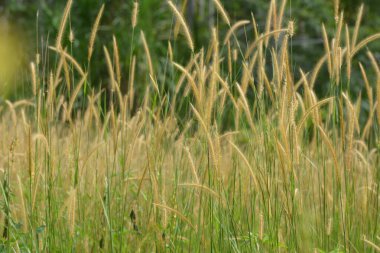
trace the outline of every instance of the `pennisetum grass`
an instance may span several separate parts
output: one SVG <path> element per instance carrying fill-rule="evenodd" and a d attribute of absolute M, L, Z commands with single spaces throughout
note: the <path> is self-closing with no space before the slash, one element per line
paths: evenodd
<path fill-rule="evenodd" d="M 363 252 L 378 250 L 379 209 L 378 200 L 379 181 L 380 71 L 375 52 L 362 55 L 362 49 L 380 38 L 378 33 L 361 39 L 360 27 L 364 14 L 364 6 L 359 8 L 354 28 L 346 23 L 338 1 L 334 1 L 335 29 L 322 24 L 321 35 L 324 52 L 311 68 L 293 66 L 292 39 L 297 37 L 293 16 L 288 16 L 289 1 L 270 1 L 266 19 L 241 20 L 234 22 L 220 0 L 210 1 L 210 8 L 215 8 L 226 26 L 211 27 L 209 46 L 197 50 L 184 16 L 185 0 L 181 11 L 173 1 L 166 1 L 176 22 L 170 33 L 165 61 L 169 69 L 161 68 L 162 59 L 157 59 L 142 30 L 140 34 L 140 43 L 134 44 L 134 34 L 138 29 L 139 2 L 134 2 L 131 11 L 131 49 L 125 51 L 115 36 L 103 48 L 102 54 L 96 53 L 95 42 L 105 8 L 102 4 L 92 27 L 88 47 L 86 67 L 74 57 L 76 48 L 71 45 L 66 49 L 64 40 L 73 1 L 69 0 L 63 13 L 55 45 L 46 47 L 46 52 L 57 54 L 55 64 L 34 61 L 30 65 L 32 98 L 0 104 L 0 130 L 3 134 L 0 143 L 1 208 L 2 250 L 40 252 L 150 252 L 154 251 L 235 252 Z M 89 76 L 96 56 L 102 58 L 107 75 L 102 82 L 109 85 L 100 90 Z M 183 32 L 190 51 L 188 59 L 179 53 L 174 33 L 176 29 Z M 316 91 L 325 85 L 328 92 L 324 95 Z M 353 85 L 358 75 L 364 85 Z M 356 96 L 353 88 L 364 91 Z M 15 138 L 26 145 L 16 145 Z M 242 29 L 253 34 L 237 32 Z M 360 64 L 355 61 L 360 53 Z"/>
<path fill-rule="evenodd" d="M 100 9 L 93 25 L 93 26 L 90 37 L 88 48 L 88 61 L 90 62 L 93 53 L 96 36 L 99 28 L 100 23 L 104 10 L 105 5 L 103 4 Z"/>
<path fill-rule="evenodd" d="M 64 10 L 63 14 L 59 28 L 58 33 L 56 40 L 56 45 L 54 46 L 58 49 L 61 49 L 61 45 L 63 36 L 69 17 L 73 1 L 74 0 L 69 0 L 68 2 L 67 0 L 66 6 Z"/>
<path fill-rule="evenodd" d="M 173 12 L 176 17 L 178 21 L 181 25 L 183 29 L 188 45 L 192 52 L 193 50 L 194 52 L 194 44 L 191 35 L 190 31 L 185 21 L 185 20 L 181 14 L 173 3 L 173 2 L 169 0 L 168 3 L 169 6 Z"/>

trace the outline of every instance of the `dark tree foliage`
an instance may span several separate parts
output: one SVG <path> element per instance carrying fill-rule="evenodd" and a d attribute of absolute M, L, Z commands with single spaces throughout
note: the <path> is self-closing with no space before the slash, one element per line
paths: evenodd
<path fill-rule="evenodd" d="M 68 42 L 68 33 L 66 33 L 65 42 L 79 62 L 86 63 L 87 57 L 87 46 L 92 26 L 98 11 L 104 1 L 106 7 L 95 46 L 90 76 L 93 85 L 101 85 L 103 79 L 107 77 L 102 46 L 112 47 L 112 34 L 117 37 L 120 50 L 123 73 L 128 73 L 129 62 L 131 51 L 142 58 L 142 48 L 138 46 L 140 42 L 139 35 L 141 29 L 145 32 L 152 56 L 158 64 L 156 73 L 163 73 L 165 66 L 167 40 L 173 36 L 171 32 L 174 22 L 172 14 L 167 6 L 166 1 L 158 0 L 148 0 L 140 1 L 140 6 L 138 26 L 134 35 L 134 47 L 132 47 L 131 14 L 133 7 L 133 0 L 75 0 L 70 17 L 70 27 L 74 33 L 75 39 L 72 45 Z M 325 22 L 330 34 L 334 33 L 334 26 L 333 1 L 319 0 L 288 0 L 285 21 L 294 20 L 296 25 L 296 36 L 292 39 L 293 66 L 296 73 L 301 65 L 305 71 L 309 71 L 323 53 L 323 44 L 321 33 L 321 24 Z M 0 14 L 2 22 L 6 21 L 19 29 L 23 35 L 29 56 L 27 62 L 32 60 L 37 49 L 43 51 L 47 41 L 53 44 L 58 29 L 62 12 L 66 4 L 66 0 L 1 0 L 0 5 Z M 227 26 L 221 21 L 212 5 L 212 1 L 204 0 L 187 0 L 186 18 L 190 26 L 197 50 L 208 46 L 210 35 L 210 27 L 218 25 L 221 37 L 228 30 Z M 264 30 L 269 0 L 236 0 L 232 1 L 222 0 L 224 5 L 233 20 L 251 19 L 251 13 L 255 15 L 260 31 Z M 360 34 L 361 38 L 367 35 L 377 32 L 380 22 L 378 1 L 364 0 L 366 6 Z M 354 24 L 357 11 L 363 0 L 341 0 L 342 8 L 345 12 L 346 19 L 350 24 Z M 177 61 L 188 58 L 189 52 L 186 47 L 184 41 L 180 39 L 173 44 Z M 248 29 L 239 33 L 239 39 L 244 43 L 246 39 L 252 38 L 252 30 Z M 146 68 L 143 59 L 138 59 L 138 68 Z M 137 80 L 143 80 L 147 77 L 136 76 Z M 178 5 L 183 4 L 183 0 L 176 0 Z M 128 80 L 128 76 L 123 76 L 124 83 Z M 360 77 L 353 75 L 354 80 Z M 378 50 L 380 45 L 374 45 Z M 320 90 L 324 93 L 322 84 Z"/>

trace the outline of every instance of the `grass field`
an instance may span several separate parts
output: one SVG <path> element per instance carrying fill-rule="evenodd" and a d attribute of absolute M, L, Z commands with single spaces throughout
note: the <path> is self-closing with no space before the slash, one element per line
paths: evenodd
<path fill-rule="evenodd" d="M 294 69 L 292 62 L 292 37 L 297 35 L 296 22 L 285 17 L 286 1 L 272 1 L 267 17 L 265 29 L 258 30 L 254 17 L 234 22 L 218 0 L 213 1 L 218 12 L 219 24 L 210 31 L 209 48 L 196 49 L 180 7 L 168 0 L 168 7 L 174 14 L 172 37 L 168 44 L 166 61 L 162 63 L 152 57 L 144 32 L 138 29 L 138 3 L 134 5 L 130 35 L 141 55 L 119 55 L 119 46 L 115 37 L 109 47 L 104 46 L 102 51 L 108 73 L 102 88 L 91 82 L 90 74 L 97 33 L 105 7 L 88 27 L 93 29 L 88 46 L 88 62 L 77 62 L 70 46 L 74 35 L 69 28 L 69 17 L 73 0 L 69 0 L 63 13 L 60 28 L 55 40 L 42 52 L 38 52 L 30 65 L 30 96 L 18 101 L 7 101 L 0 105 L 0 142 L 1 208 L 0 223 L 1 251 L 8 252 L 380 252 L 380 238 L 379 186 L 380 180 L 380 64 L 367 45 L 380 39 L 380 32 L 364 39 L 360 35 L 360 23 L 364 12 L 360 7 L 355 27 L 348 27 L 336 4 L 336 27 L 322 27 L 325 52 L 312 70 Z M 328 93 L 318 97 L 315 91 L 322 73 L 329 75 Z M 190 58 L 186 59 L 176 53 L 174 36 L 188 45 Z M 243 44 L 236 33 L 246 29 L 252 39 Z M 352 72 L 361 75 L 362 83 L 350 83 Z M 129 59 L 129 69 L 120 69 L 120 57 Z M 135 83 L 135 76 L 145 76 L 146 83 Z M 228 27 L 228 32 L 219 34 L 219 26 Z M 357 95 L 351 92 L 353 86 L 363 91 Z M 360 63 L 355 59 L 360 53 L 366 61 Z M 49 57 L 56 60 L 47 64 Z M 333 36 L 328 35 L 327 31 L 334 31 Z"/>

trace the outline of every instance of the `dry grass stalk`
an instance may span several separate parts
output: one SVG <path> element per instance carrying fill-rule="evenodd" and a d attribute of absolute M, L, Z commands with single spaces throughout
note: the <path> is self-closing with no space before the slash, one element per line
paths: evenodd
<path fill-rule="evenodd" d="M 193 50 L 194 52 L 194 46 L 191 35 L 190 31 L 185 21 L 185 20 L 174 4 L 169 0 L 168 3 L 170 7 L 175 15 L 177 19 L 180 23 L 182 26 L 188 45 L 192 52 Z"/>
<path fill-rule="evenodd" d="M 120 87 L 115 78 L 114 72 L 111 60 L 111 58 L 108 51 L 106 47 L 103 47 L 107 65 L 108 71 L 111 81 L 111 87 L 112 91 L 115 91 L 116 89 L 116 95 L 117 93 L 120 109 L 123 108 L 123 98 L 121 92 Z"/>
<path fill-rule="evenodd" d="M 198 106 L 201 102 L 200 92 L 194 79 L 187 69 L 178 64 L 174 62 L 172 64 L 178 69 L 186 76 L 189 81 L 189 83 L 192 89 L 197 102 L 197 104 Z"/>
<path fill-rule="evenodd" d="M 216 8 L 222 17 L 225 23 L 229 25 L 230 27 L 230 21 L 229 17 L 222 4 L 219 0 L 213 0 L 214 3 Z"/>
<path fill-rule="evenodd" d="M 233 95 L 230 90 L 228 85 L 227 82 L 222 79 L 218 73 L 215 73 L 215 74 L 218 79 L 218 80 L 222 85 L 224 89 L 230 98 L 236 110 L 238 110 L 238 105 Z"/>
<path fill-rule="evenodd" d="M 345 27 L 346 37 L 346 58 L 347 76 L 347 77 L 350 82 L 351 76 L 351 46 L 350 42 L 349 29 L 347 23 Z"/>
<path fill-rule="evenodd" d="M 328 70 L 331 77 L 332 71 L 332 65 L 331 52 L 329 44 L 329 41 L 325 26 L 326 25 L 322 24 L 322 30 L 324 46 L 326 51 L 327 58 Z"/>
<path fill-rule="evenodd" d="M 196 171 L 196 168 L 192 157 L 190 151 L 188 147 L 185 147 L 184 149 L 187 155 L 188 159 L 189 160 L 191 169 L 195 179 L 198 185 L 200 182 L 200 181 Z"/>
<path fill-rule="evenodd" d="M 60 49 L 62 48 L 61 44 L 63 36 L 66 26 L 67 22 L 70 12 L 73 1 L 74 0 L 68 0 L 64 11 L 63 14 L 58 32 L 58 34 L 56 40 L 56 48 Z"/>
<path fill-rule="evenodd" d="M 377 114 L 378 124 L 380 127 L 380 73 L 378 73 L 377 76 L 377 96 L 376 94 L 377 100 Z"/>
<path fill-rule="evenodd" d="M 339 10 L 340 0 L 334 0 L 334 17 L 337 24 L 339 21 Z"/>
<path fill-rule="evenodd" d="M 212 160 L 217 172 L 219 172 L 218 169 L 218 159 L 216 158 L 214 145 L 208 129 L 204 121 L 199 113 L 195 108 L 194 106 L 190 104 L 191 108 L 202 127 L 205 132 L 206 136 L 209 146 L 211 153 Z"/>
<path fill-rule="evenodd" d="M 132 27 L 134 30 L 137 25 L 138 18 L 139 4 L 138 2 L 135 2 L 133 3 L 134 7 L 132 13 L 132 17 L 131 21 Z"/>
<path fill-rule="evenodd" d="M 162 204 L 154 203 L 153 202 L 154 206 L 159 207 L 161 208 L 169 211 L 176 214 L 180 218 L 184 221 L 192 228 L 196 230 L 196 228 L 187 217 L 177 210 L 175 209 Z"/>
<path fill-rule="evenodd" d="M 371 248 L 372 248 L 378 252 L 380 252 L 380 246 L 377 245 L 371 241 L 369 241 L 364 235 L 363 240 L 367 245 L 371 246 Z"/>
<path fill-rule="evenodd" d="M 372 110 L 374 105 L 373 98 L 373 93 L 372 88 L 370 84 L 365 70 L 362 64 L 359 61 L 359 65 L 360 69 L 364 82 L 367 93 L 369 105 L 370 112 Z"/>
<path fill-rule="evenodd" d="M 274 11 L 275 0 L 271 0 L 271 1 L 267 15 L 265 29 L 265 34 L 267 34 L 271 31 L 272 13 L 276 11 L 275 9 Z M 266 48 L 268 46 L 269 38 L 270 37 L 266 37 L 264 41 L 264 42 Z"/>
<path fill-rule="evenodd" d="M 198 183 L 197 184 L 191 183 L 181 183 L 183 184 L 178 184 L 178 186 L 187 187 L 192 187 L 200 189 L 208 193 L 212 196 L 216 197 L 218 199 L 222 199 L 220 195 L 213 190 L 208 187 L 204 185 L 202 185 Z"/>
<path fill-rule="evenodd" d="M 181 25 L 180 21 L 177 19 L 175 23 L 175 25 L 173 31 L 173 36 L 175 40 L 176 40 L 180 31 Z M 184 17 L 186 13 L 186 9 L 188 5 L 188 0 L 184 0 L 181 5 L 181 16 L 183 16 Z"/>
<path fill-rule="evenodd" d="M 113 53 L 115 65 L 116 74 L 117 82 L 120 86 L 121 84 L 121 75 L 120 60 L 120 56 L 117 41 L 115 36 L 113 36 Z"/>
<path fill-rule="evenodd" d="M 257 23 L 254 17 L 253 13 L 251 13 L 252 21 L 252 25 L 254 33 L 254 38 L 255 40 L 258 39 L 259 35 Z"/>
<path fill-rule="evenodd" d="M 298 124 L 297 131 L 298 135 L 299 134 L 301 130 L 304 123 L 308 117 L 315 109 L 320 107 L 325 104 L 331 102 L 334 98 L 335 97 L 332 97 L 321 100 L 309 108 L 303 115 L 301 119 Z"/>
<path fill-rule="evenodd" d="M 320 58 L 320 59 L 315 66 L 311 75 L 309 85 L 310 83 L 310 87 L 313 88 L 315 84 L 317 78 L 320 70 L 327 59 L 327 55 L 324 56 Z M 331 71 L 330 73 L 329 72 L 331 78 Z"/>
<path fill-rule="evenodd" d="M 256 190 L 259 190 L 261 188 L 259 184 L 259 182 L 257 178 L 255 173 L 254 173 L 253 169 L 245 155 L 243 153 L 233 142 L 229 141 L 230 144 L 236 151 L 243 160 L 247 167 L 248 167 L 249 171 L 250 174 L 254 182 L 254 184 L 256 188 Z"/>
<path fill-rule="evenodd" d="M 288 32 L 288 31 L 287 27 L 286 29 L 282 28 L 284 29 L 274 30 L 264 34 L 260 35 L 260 37 L 253 42 L 248 48 L 245 53 L 245 59 L 247 59 L 252 53 L 254 49 L 258 46 L 261 41 L 265 40 L 270 37 L 283 32 Z"/>
<path fill-rule="evenodd" d="M 55 47 L 50 46 L 49 49 L 50 49 L 61 54 L 61 56 L 65 57 L 65 59 L 69 60 L 77 70 L 79 74 L 81 74 L 82 77 L 83 75 L 84 77 L 85 73 L 80 65 L 75 59 L 74 57 L 67 53 L 65 49 L 59 49 Z"/>
<path fill-rule="evenodd" d="M 281 29 L 283 21 L 284 13 L 285 13 L 285 9 L 287 4 L 287 0 L 282 0 L 282 1 L 279 12 L 277 26 L 276 25 L 275 29 Z"/>
<path fill-rule="evenodd" d="M 236 82 L 236 86 L 240 94 L 240 100 L 243 106 L 243 108 L 247 117 L 249 125 L 250 125 L 251 129 L 255 132 L 256 132 L 256 128 L 253 121 L 251 113 L 249 109 L 249 106 L 244 93 L 239 84 L 237 83 Z"/>
<path fill-rule="evenodd" d="M 351 57 L 353 57 L 364 47 L 368 44 L 376 40 L 380 39 L 380 33 L 375 34 L 371 35 L 364 39 L 360 42 L 353 48 L 352 49 Z"/>
<path fill-rule="evenodd" d="M 322 137 L 322 139 L 325 143 L 331 154 L 333 159 L 335 170 L 335 176 L 339 181 L 337 182 L 340 182 L 340 169 L 336 152 L 334 147 L 330 139 L 321 126 L 317 126 Z"/>
<path fill-rule="evenodd" d="M 380 69 L 376 59 L 372 52 L 368 50 L 367 52 L 367 56 L 369 57 L 371 64 L 376 73 L 380 73 Z"/>
<path fill-rule="evenodd" d="M 359 30 L 363 14 L 364 6 L 364 4 L 362 4 L 359 9 L 358 14 L 356 20 L 354 31 L 352 38 L 351 44 L 351 48 L 355 48 L 359 32 Z"/>
<path fill-rule="evenodd" d="M 272 19 L 272 25 L 273 29 L 276 29 L 277 25 L 278 27 L 277 21 L 278 23 L 277 10 L 277 4 L 276 0 L 273 0 L 273 4 Z"/>
<path fill-rule="evenodd" d="M 134 95 L 135 97 L 134 90 L 134 81 L 135 73 L 136 61 L 136 57 L 134 56 L 133 55 L 132 60 L 131 69 L 129 75 L 130 73 L 129 80 L 129 87 L 128 91 L 129 101 L 129 108 L 132 109 L 134 104 Z"/>
<path fill-rule="evenodd" d="M 232 70 L 233 71 L 232 59 L 231 46 L 231 44 L 228 40 L 227 45 L 228 54 L 227 52 L 228 71 L 229 75 L 232 76 L 233 74 Z"/>
<path fill-rule="evenodd" d="M 33 63 L 34 62 L 30 63 L 31 74 L 32 80 L 32 91 L 34 96 L 38 95 L 37 94 L 37 77 L 35 64 Z"/>
<path fill-rule="evenodd" d="M 244 26 L 250 23 L 250 21 L 248 20 L 242 20 L 240 21 L 239 21 L 232 26 L 228 31 L 225 37 L 223 44 L 226 45 L 228 41 L 229 41 L 231 36 L 235 33 L 236 30 L 242 26 Z"/>
<path fill-rule="evenodd" d="M 100 23 L 104 10 L 105 5 L 103 4 L 100 9 L 96 18 L 95 22 L 94 22 L 90 37 L 88 49 L 88 61 L 90 62 L 93 52 L 96 37 L 99 27 Z"/>
<path fill-rule="evenodd" d="M 143 44 L 144 50 L 145 50 L 145 54 L 147 59 L 147 63 L 149 67 L 149 72 L 152 77 L 156 76 L 154 74 L 154 72 L 153 65 L 149 48 L 145 38 L 144 32 L 142 30 L 140 36 L 140 37 Z"/>
<path fill-rule="evenodd" d="M 70 98 L 66 116 L 69 121 L 71 121 L 71 115 L 74 104 L 75 101 L 82 87 L 86 81 L 87 79 L 87 75 L 84 75 L 77 85 Z"/>
<path fill-rule="evenodd" d="M 15 108 L 13 104 L 8 100 L 6 100 L 5 103 L 6 103 L 11 114 L 12 123 L 15 125 L 17 125 L 17 116 Z"/>
<path fill-rule="evenodd" d="M 175 61 L 174 60 L 174 58 L 172 46 L 170 41 L 168 41 L 168 56 L 171 62 Z"/>
<path fill-rule="evenodd" d="M 50 72 L 48 85 L 47 98 L 46 102 L 47 108 L 47 114 L 49 119 L 52 119 L 54 115 L 54 110 L 53 106 L 55 95 L 54 78 L 53 74 L 54 73 Z"/>

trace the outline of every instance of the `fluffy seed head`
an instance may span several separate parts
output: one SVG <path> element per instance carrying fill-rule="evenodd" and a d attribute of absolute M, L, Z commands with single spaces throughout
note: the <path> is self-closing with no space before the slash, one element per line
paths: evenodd
<path fill-rule="evenodd" d="M 134 4 L 134 6 L 132 14 L 132 28 L 135 28 L 137 26 L 138 16 L 138 10 L 139 6 L 138 2 L 134 2 L 133 6 Z"/>

